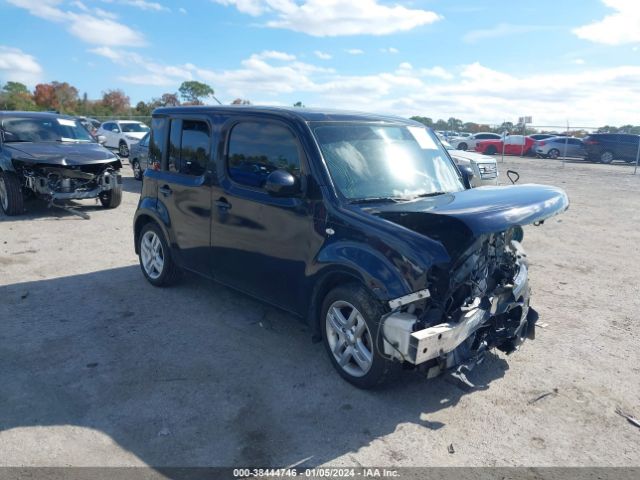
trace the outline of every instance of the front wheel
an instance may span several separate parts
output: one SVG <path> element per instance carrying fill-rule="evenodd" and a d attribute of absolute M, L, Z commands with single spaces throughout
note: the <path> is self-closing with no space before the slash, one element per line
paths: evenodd
<path fill-rule="evenodd" d="M 498 152 L 497 151 L 496 147 L 492 146 L 490 146 L 486 149 L 485 154 L 490 155 L 494 155 Z"/>
<path fill-rule="evenodd" d="M 363 286 L 356 284 L 345 284 L 334 289 L 327 295 L 323 303 L 322 318 L 324 323 L 323 338 L 326 350 L 334 367 L 343 378 L 357 387 L 367 389 L 383 384 L 399 368 L 400 364 L 384 357 L 379 353 L 383 342 L 378 337 L 379 322 L 384 312 L 378 301 L 369 294 Z"/>
<path fill-rule="evenodd" d="M 466 151 L 468 149 L 468 145 L 465 143 L 463 142 L 459 144 L 458 147 L 459 150 Z"/>
<path fill-rule="evenodd" d="M 0 171 L 0 207 L 5 214 L 9 216 L 14 216 L 23 213 L 24 209 L 24 200 L 19 180 L 15 173 L 11 172 L 4 172 Z"/>
<path fill-rule="evenodd" d="M 100 193 L 99 199 L 103 207 L 110 209 L 117 208 L 121 204 L 122 198 L 122 184 L 119 184 L 116 182 L 111 190 L 107 190 Z"/>
<path fill-rule="evenodd" d="M 129 149 L 127 144 L 123 141 L 121 141 L 119 145 L 119 155 L 122 157 L 128 157 L 129 155 Z"/>

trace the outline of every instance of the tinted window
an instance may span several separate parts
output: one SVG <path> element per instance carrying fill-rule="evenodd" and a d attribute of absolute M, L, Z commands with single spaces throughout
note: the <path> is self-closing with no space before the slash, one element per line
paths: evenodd
<path fill-rule="evenodd" d="M 177 119 L 171 121 L 169 151 L 168 170 L 188 175 L 200 176 L 205 172 L 210 150 L 210 135 L 208 126 L 206 122 L 189 120 L 181 120 Z"/>
<path fill-rule="evenodd" d="M 104 123 L 102 126 L 103 129 L 106 130 L 111 131 L 113 127 L 113 124 L 111 123 Z"/>
<path fill-rule="evenodd" d="M 141 140 L 139 143 L 140 146 L 144 147 L 148 147 L 149 143 L 149 139 L 150 135 L 148 134 L 146 134 Z"/>
<path fill-rule="evenodd" d="M 257 187 L 263 187 L 267 177 L 270 173 L 278 169 L 286 170 L 296 177 L 300 177 L 300 153 L 298 144 L 293 133 L 284 126 L 272 124 L 246 122 L 236 125 L 232 130 L 229 141 L 228 154 L 228 169 L 230 177 L 235 181 L 242 184 Z"/>
<path fill-rule="evenodd" d="M 199 176 L 205 172 L 210 150 L 210 135 L 207 123 L 200 121 L 185 120 L 183 123 L 182 132 L 180 172 L 185 174 Z"/>
<path fill-rule="evenodd" d="M 165 140 L 167 125 L 167 119 L 163 117 L 157 117 L 152 119 L 151 135 L 149 149 L 149 163 L 160 165 L 165 152 L 165 147 L 166 145 Z"/>

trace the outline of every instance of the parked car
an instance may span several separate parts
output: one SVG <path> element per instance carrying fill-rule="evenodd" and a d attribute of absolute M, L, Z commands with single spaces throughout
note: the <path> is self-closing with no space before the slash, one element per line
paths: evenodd
<path fill-rule="evenodd" d="M 528 136 L 530 137 L 536 141 L 554 137 L 559 135 L 553 134 L 532 134 Z"/>
<path fill-rule="evenodd" d="M 122 166 L 118 157 L 96 142 L 82 125 L 74 118 L 50 113 L 3 111 L 0 115 L 0 206 L 6 215 L 18 215 L 24 212 L 24 195 L 30 194 L 48 201 L 50 205 L 68 200 L 97 198 L 105 208 L 116 208 L 122 201 L 122 181 L 119 172 Z"/>
<path fill-rule="evenodd" d="M 613 160 L 622 160 L 628 162 L 635 162 L 637 157 L 640 139 L 640 135 L 603 133 L 604 134 L 591 134 L 584 138 L 583 142 L 586 150 L 587 158 L 593 161 L 597 161 L 607 164 L 612 163 Z"/>
<path fill-rule="evenodd" d="M 117 149 L 121 157 L 128 157 L 132 145 L 139 142 L 145 134 L 149 132 L 149 127 L 142 122 L 129 120 L 105 121 L 98 130 L 98 135 L 102 135 L 106 137 L 105 147 Z"/>
<path fill-rule="evenodd" d="M 478 141 L 483 140 L 499 140 L 503 137 L 501 135 L 489 132 L 480 132 L 466 137 L 457 137 L 451 138 L 449 142 L 455 149 L 464 151 L 469 150 L 475 150 L 476 145 Z"/>
<path fill-rule="evenodd" d="M 134 177 L 137 180 L 142 180 L 144 171 L 148 166 L 148 152 L 150 133 L 147 133 L 140 141 L 139 143 L 132 145 L 130 152 L 129 161 L 133 171 Z"/>
<path fill-rule="evenodd" d="M 459 150 L 455 149 L 446 141 L 441 141 L 442 145 L 446 148 L 449 154 L 457 165 L 459 169 L 466 170 L 466 174 L 472 187 L 476 187 L 490 185 L 498 185 L 498 167 L 495 158 L 473 152 Z"/>
<path fill-rule="evenodd" d="M 586 154 L 582 140 L 578 138 L 568 137 L 552 137 L 542 140 L 536 141 L 533 149 L 536 154 L 545 158 L 572 157 L 584 158 Z"/>
<path fill-rule="evenodd" d="M 175 282 L 181 270 L 189 270 L 245 292 L 308 320 L 315 339 L 323 342 L 331 362 L 342 377 L 360 388 L 377 386 L 403 365 L 422 369 L 430 376 L 480 360 L 485 351 L 495 347 L 510 353 L 527 337 L 533 337 L 537 315 L 529 305 L 528 264 L 521 245 L 523 225 L 538 223 L 567 209 L 569 199 L 560 188 L 536 185 L 472 188 L 438 141 L 433 131 L 414 121 L 388 116 L 263 107 L 238 108 L 222 106 L 158 108 L 153 114 L 148 161 L 160 164 L 159 170 L 146 169 L 134 224 L 134 243 L 144 277 L 153 285 L 164 286 Z M 237 169 L 242 165 L 263 166 L 241 176 Z"/>
<path fill-rule="evenodd" d="M 98 133 L 97 132 L 101 124 L 99 120 L 83 116 L 80 116 L 75 119 L 80 122 L 94 138 L 97 138 Z"/>
<path fill-rule="evenodd" d="M 532 152 L 532 148 L 535 142 L 535 140 L 530 137 L 521 135 L 509 135 L 504 138 L 504 153 L 511 155 L 526 155 Z M 503 152 L 503 140 L 502 137 L 499 139 L 477 141 L 474 149 L 478 152 L 483 153 L 488 155 L 492 155 Z"/>

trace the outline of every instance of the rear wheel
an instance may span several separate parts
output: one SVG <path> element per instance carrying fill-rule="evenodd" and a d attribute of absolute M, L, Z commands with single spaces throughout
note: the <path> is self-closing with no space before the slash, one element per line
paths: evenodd
<path fill-rule="evenodd" d="M 138 244 L 139 260 L 144 276 L 152 285 L 160 287 L 168 286 L 176 282 L 179 274 L 179 269 L 172 259 L 170 250 L 167 242 L 160 228 L 155 223 L 151 222 L 144 225 L 138 239 Z"/>
<path fill-rule="evenodd" d="M 372 388 L 385 382 L 400 366 L 399 362 L 394 362 L 383 357 L 379 352 L 381 345 L 376 346 L 380 319 L 384 312 L 378 301 L 370 295 L 364 287 L 354 282 L 334 288 L 325 298 L 322 309 L 322 319 L 325 325 L 322 330 L 324 343 L 333 366 L 345 380 L 360 388 Z"/>
<path fill-rule="evenodd" d="M 611 164 L 614 158 L 613 152 L 607 150 L 607 151 L 602 152 L 600 156 L 600 162 L 604 164 Z"/>
<path fill-rule="evenodd" d="M 118 149 L 120 157 L 128 157 L 129 155 L 129 149 L 127 144 L 123 141 L 122 140 L 119 144 L 119 149 Z"/>
<path fill-rule="evenodd" d="M 559 157 L 560 153 L 558 149 L 551 149 L 548 153 L 548 158 L 555 159 L 556 159 Z"/>
<path fill-rule="evenodd" d="M 0 207 L 5 214 L 9 216 L 14 216 L 23 213 L 24 209 L 24 201 L 19 180 L 15 173 L 11 172 L 6 172 L 0 171 Z"/>
<path fill-rule="evenodd" d="M 133 170 L 134 178 L 137 180 L 142 180 L 142 176 L 143 176 L 139 161 L 135 158 L 131 163 L 131 165 Z"/>
<path fill-rule="evenodd" d="M 99 199 L 103 207 L 110 209 L 117 208 L 121 204 L 122 198 L 122 185 L 116 182 L 111 190 L 107 190 L 100 193 Z"/>

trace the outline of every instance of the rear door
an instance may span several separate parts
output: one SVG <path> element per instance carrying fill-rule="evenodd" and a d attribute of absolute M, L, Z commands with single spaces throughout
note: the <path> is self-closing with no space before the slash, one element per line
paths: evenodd
<path fill-rule="evenodd" d="M 166 118 L 168 133 L 167 154 L 161 163 L 160 170 L 146 174 L 153 177 L 157 183 L 158 207 L 167 215 L 170 224 L 172 248 L 180 265 L 190 270 L 210 276 L 209 260 L 211 207 L 211 160 L 215 135 L 213 125 L 207 116 L 189 115 Z"/>
<path fill-rule="evenodd" d="M 640 140 L 640 136 L 636 135 L 624 134 L 626 135 L 620 135 L 620 144 L 619 155 L 620 159 L 628 161 L 635 161 L 638 150 L 638 145 Z"/>

